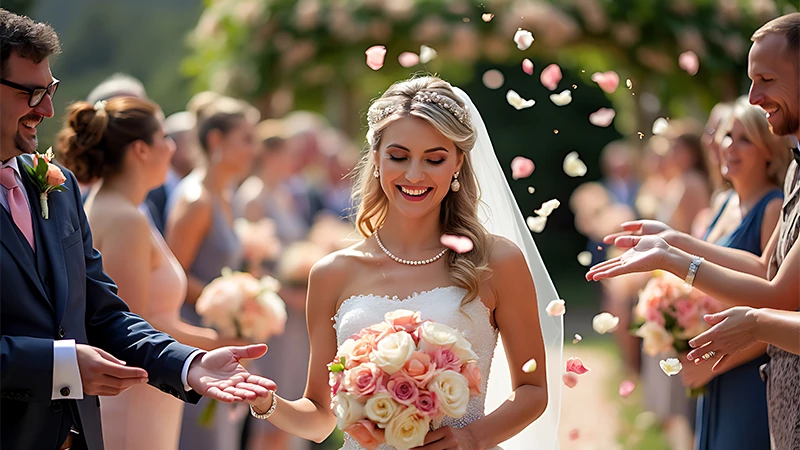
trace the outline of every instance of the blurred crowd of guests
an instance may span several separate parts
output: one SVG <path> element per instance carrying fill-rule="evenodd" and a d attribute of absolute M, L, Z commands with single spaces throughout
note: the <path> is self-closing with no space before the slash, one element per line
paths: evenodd
<path fill-rule="evenodd" d="M 306 287 L 311 266 L 324 255 L 347 246 L 353 230 L 350 221 L 350 183 L 348 175 L 359 159 L 359 150 L 345 134 L 327 124 L 322 116 L 301 110 L 281 118 L 261 120 L 258 110 L 246 102 L 211 92 L 198 93 L 188 102 L 186 110 L 165 117 L 158 105 L 148 98 L 144 86 L 133 77 L 119 73 L 104 81 L 89 94 L 86 101 L 70 105 L 56 148 L 60 161 L 74 172 L 79 181 L 96 248 L 103 254 L 106 271 L 116 282 L 132 311 L 182 342 L 207 350 L 227 345 L 244 345 L 247 341 L 221 338 L 214 329 L 205 327 L 194 306 L 204 287 L 228 268 L 276 278 L 281 282 L 280 294 L 286 305 L 287 321 L 284 334 L 268 338 L 269 352 L 264 358 L 251 362 L 253 371 L 274 380 L 287 398 L 301 398 L 305 385 L 310 348 L 305 321 Z M 205 398 L 197 405 L 184 404 L 147 386 L 137 386 L 116 397 L 102 397 L 103 431 L 107 449 L 303 450 L 312 444 L 284 433 L 265 421 L 253 420 L 245 405 L 210 404 Z"/>
<path fill-rule="evenodd" d="M 787 169 L 792 158 L 790 141 L 771 133 L 763 110 L 743 97 L 733 102 L 716 104 L 704 125 L 692 119 L 672 119 L 665 128 L 646 140 L 619 140 L 606 145 L 601 154 L 602 181 L 583 184 L 573 192 L 570 202 L 577 229 L 588 238 L 587 251 L 592 253 L 592 265 L 622 253 L 617 247 L 603 245 L 603 237 L 619 231 L 620 224 L 636 220 L 652 220 L 650 226 L 686 234 L 718 245 L 735 248 L 761 255 L 779 219 L 783 197 L 782 189 Z M 603 308 L 621 319 L 614 335 L 629 377 L 640 380 L 646 409 L 656 414 L 674 448 L 726 448 L 770 449 L 765 382 L 759 377 L 759 367 L 767 361 L 765 343 L 736 356 L 736 367 L 722 373 L 711 373 L 711 364 L 697 366 L 682 355 L 683 369 L 680 377 L 665 377 L 658 365 L 659 358 L 647 355 L 641 349 L 641 340 L 630 332 L 634 304 L 652 274 L 632 274 L 606 280 L 597 287 Z M 706 392 L 698 399 L 688 397 L 687 389 L 704 387 Z"/>

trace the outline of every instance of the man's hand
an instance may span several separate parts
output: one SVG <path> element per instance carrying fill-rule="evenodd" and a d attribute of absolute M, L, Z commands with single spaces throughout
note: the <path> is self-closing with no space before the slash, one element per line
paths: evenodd
<path fill-rule="evenodd" d="M 249 373 L 239 361 L 258 358 L 266 354 L 267 346 L 263 344 L 241 347 L 223 347 L 198 356 L 192 361 L 188 373 L 187 379 L 189 386 L 199 394 L 224 402 L 231 402 L 247 400 L 252 401 L 259 397 L 265 398 L 269 396 L 269 392 L 276 390 L 276 384 L 271 380 Z"/>
<path fill-rule="evenodd" d="M 76 351 L 83 392 L 90 395 L 97 395 L 112 396 L 120 394 L 132 386 L 148 382 L 148 375 L 145 369 L 125 366 L 125 362 L 119 360 L 102 349 L 83 344 L 76 344 Z"/>

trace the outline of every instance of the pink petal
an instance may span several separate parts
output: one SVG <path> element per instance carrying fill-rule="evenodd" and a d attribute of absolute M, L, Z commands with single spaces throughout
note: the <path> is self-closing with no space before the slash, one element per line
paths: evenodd
<path fill-rule="evenodd" d="M 541 72 L 540 78 L 542 85 L 552 91 L 556 89 L 558 84 L 562 78 L 562 73 L 560 67 L 556 64 L 550 64 Z"/>
<path fill-rule="evenodd" d="M 409 68 L 407 67 L 412 67 L 418 64 L 420 60 L 418 54 L 411 52 L 402 52 L 398 57 L 398 61 L 402 67 Z"/>
<path fill-rule="evenodd" d="M 376 45 L 371 47 L 365 51 L 366 57 L 366 64 L 373 70 L 378 70 L 382 67 L 384 63 L 384 59 L 387 51 L 385 46 L 380 45 Z"/>
<path fill-rule="evenodd" d="M 601 127 L 608 127 L 612 123 L 614 118 L 616 114 L 615 110 L 610 108 L 601 108 L 589 115 L 589 120 L 591 124 Z"/>
<path fill-rule="evenodd" d="M 579 438 L 580 434 L 578 429 L 573 429 L 569 431 L 569 439 L 572 441 L 576 440 Z"/>
<path fill-rule="evenodd" d="M 589 371 L 589 369 L 585 367 L 580 359 L 575 357 L 572 357 L 567 360 L 566 364 L 566 368 L 567 372 L 572 372 L 579 375 L 585 373 Z"/>
<path fill-rule="evenodd" d="M 512 178 L 515 180 L 529 177 L 534 172 L 535 168 L 535 164 L 529 159 L 521 156 L 517 156 L 512 160 L 511 164 L 512 174 Z"/>
<path fill-rule="evenodd" d="M 458 236 L 445 234 L 440 237 L 440 242 L 447 247 L 460 254 L 467 253 L 473 249 L 474 245 L 471 239 L 467 237 L 463 236 Z"/>
<path fill-rule="evenodd" d="M 578 376 L 573 373 L 564 373 L 562 376 L 562 380 L 565 386 L 572 389 L 573 388 L 577 385 L 578 381 Z"/>
<path fill-rule="evenodd" d="M 634 383 L 630 381 L 626 380 L 620 384 L 619 391 L 619 395 L 624 398 L 629 396 L 631 394 L 635 387 Z"/>
<path fill-rule="evenodd" d="M 592 75 L 591 79 L 596 82 L 603 91 L 607 93 L 612 93 L 616 90 L 619 83 L 619 78 L 618 74 L 614 71 L 607 71 L 605 72 L 597 72 Z"/>
<path fill-rule="evenodd" d="M 678 59 L 680 68 L 687 72 L 689 75 L 694 76 L 698 72 L 699 68 L 699 60 L 697 55 L 692 51 L 687 51 L 681 54 L 680 54 Z"/>
<path fill-rule="evenodd" d="M 533 62 L 529 59 L 524 59 L 522 63 L 522 68 L 525 73 L 529 75 L 532 75 L 534 70 L 534 66 Z"/>

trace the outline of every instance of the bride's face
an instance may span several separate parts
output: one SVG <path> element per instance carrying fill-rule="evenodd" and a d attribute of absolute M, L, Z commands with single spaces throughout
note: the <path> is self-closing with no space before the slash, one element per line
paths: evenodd
<path fill-rule="evenodd" d="M 438 214 L 440 203 L 449 192 L 454 173 L 460 170 L 464 158 L 453 142 L 445 137 L 426 121 L 417 117 L 409 116 L 393 122 L 383 132 L 379 148 L 374 152 L 375 162 L 380 172 L 380 182 L 391 206 L 402 214 L 411 218 L 419 218 L 434 212 Z"/>

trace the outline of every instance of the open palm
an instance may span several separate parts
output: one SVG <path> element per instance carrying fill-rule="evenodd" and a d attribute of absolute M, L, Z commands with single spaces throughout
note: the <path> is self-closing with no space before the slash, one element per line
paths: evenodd
<path fill-rule="evenodd" d="M 648 236 L 622 236 L 616 238 L 615 246 L 629 249 L 618 257 L 607 260 L 592 267 L 586 274 L 586 279 L 596 281 L 621 275 L 633 273 L 647 272 L 664 268 L 664 263 L 670 247 L 665 240 L 658 236 L 652 235 Z"/>
<path fill-rule="evenodd" d="M 187 378 L 189 386 L 201 395 L 225 402 L 231 402 L 247 400 L 253 400 L 259 397 L 268 397 L 269 391 L 273 391 L 277 388 L 273 381 L 263 377 L 249 373 L 239 360 L 253 359 L 263 356 L 266 352 L 266 345 L 261 344 L 242 347 L 225 347 L 214 350 L 197 357 L 191 364 Z"/>

